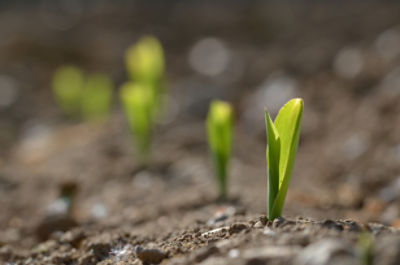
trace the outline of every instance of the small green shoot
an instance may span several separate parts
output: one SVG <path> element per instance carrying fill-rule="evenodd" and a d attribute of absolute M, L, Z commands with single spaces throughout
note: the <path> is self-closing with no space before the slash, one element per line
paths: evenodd
<path fill-rule="evenodd" d="M 268 219 L 271 220 L 281 216 L 293 169 L 299 140 L 303 110 L 303 100 L 299 98 L 291 100 L 282 107 L 277 116 L 274 123 L 266 109 L 265 114 L 267 137 L 267 148 L 266 152 L 268 171 Z"/>
<path fill-rule="evenodd" d="M 103 74 L 93 74 L 88 76 L 82 92 L 81 105 L 81 109 L 82 115 L 85 119 L 90 120 L 96 120 L 101 119 L 105 117 L 109 114 L 111 105 L 113 86 L 113 84 L 109 77 Z"/>
<path fill-rule="evenodd" d="M 84 75 L 80 69 L 72 66 L 63 66 L 56 71 L 53 78 L 52 83 L 53 92 L 55 96 L 56 100 L 60 107 L 68 116 L 73 117 L 79 116 L 80 112 L 80 102 L 82 90 L 82 87 L 84 83 Z"/>
<path fill-rule="evenodd" d="M 103 74 L 93 74 L 86 77 L 83 71 L 76 67 L 72 66 L 63 66 L 56 71 L 53 78 L 53 92 L 60 107 L 66 115 L 73 118 L 82 117 L 87 120 L 97 120 L 106 117 L 110 112 L 112 97 L 113 84 L 110 78 Z"/>
<path fill-rule="evenodd" d="M 152 92 L 152 96 L 157 104 L 156 103 L 156 108 L 160 109 L 164 92 L 164 86 L 163 84 L 165 72 L 165 61 L 163 49 L 161 43 L 155 37 L 149 36 L 144 36 L 135 44 L 130 47 L 127 52 L 125 57 L 127 70 L 130 77 L 131 81 L 144 85 L 150 88 Z"/>
<path fill-rule="evenodd" d="M 130 128 L 135 138 L 144 163 L 146 163 L 149 156 L 152 134 L 156 117 L 160 113 L 163 101 L 164 91 L 165 61 L 163 49 L 161 44 L 155 37 L 149 36 L 143 36 L 137 43 L 133 45 L 127 50 L 125 58 L 127 70 L 131 81 L 125 84 L 121 90 L 121 98 Z"/>
<path fill-rule="evenodd" d="M 227 196 L 227 169 L 232 150 L 233 132 L 234 125 L 233 112 L 233 108 L 230 103 L 215 100 L 211 103 L 207 119 L 207 126 L 208 138 L 214 164 L 216 177 L 218 181 L 220 198 L 225 199 Z"/>
<path fill-rule="evenodd" d="M 372 265 L 373 263 L 373 252 L 374 238 L 372 234 L 368 232 L 361 232 L 359 236 L 357 246 L 357 254 L 359 261 L 360 265 Z"/>
<path fill-rule="evenodd" d="M 131 130 L 135 138 L 139 150 L 142 157 L 142 162 L 146 163 L 150 153 L 150 148 L 151 140 L 155 119 L 155 110 L 154 101 L 151 94 L 151 91 L 148 87 L 141 84 L 137 84 L 128 82 L 121 87 L 120 95 L 124 110 Z"/>

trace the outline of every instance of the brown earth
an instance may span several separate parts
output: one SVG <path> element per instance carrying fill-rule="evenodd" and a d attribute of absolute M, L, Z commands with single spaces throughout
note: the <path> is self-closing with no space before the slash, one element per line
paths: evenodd
<path fill-rule="evenodd" d="M 4 37 L 0 44 L 0 81 L 11 80 L 18 92 L 15 102 L 0 109 L 0 262 L 7 264 L 136 264 L 146 263 L 181 264 L 357 264 L 360 260 L 359 233 L 369 232 L 376 238 L 372 252 L 374 264 L 400 264 L 400 187 L 398 179 L 400 167 L 400 113 L 399 52 L 388 59 L 378 48 L 384 32 L 399 32 L 399 5 L 394 3 L 281 5 L 273 4 L 236 4 L 229 7 L 195 3 L 151 4 L 107 3 L 82 5 L 78 11 L 43 5 L 2 6 L 0 32 Z M 168 64 L 169 112 L 158 126 L 154 137 L 152 163 L 146 167 L 140 165 L 122 113 L 117 103 L 110 119 L 103 123 L 87 123 L 65 120 L 53 102 L 49 84 L 54 67 L 66 63 L 75 63 L 90 71 L 104 71 L 110 73 L 118 85 L 125 80 L 123 51 L 145 32 L 157 35 L 165 46 Z M 292 85 L 290 96 L 301 96 L 305 102 L 305 112 L 298 156 L 282 219 L 269 222 L 265 219 L 266 205 L 265 134 L 262 107 L 258 117 L 247 111 L 257 107 L 255 95 L 262 95 L 263 90 L 272 91 L 271 84 L 285 86 Z M 209 100 L 215 97 L 232 101 L 235 106 L 237 122 L 229 187 L 230 195 L 227 201 L 218 201 L 203 123 Z M 202 38 L 211 36 L 223 41 L 231 55 L 231 62 L 225 73 L 214 77 L 202 75 L 190 68 L 187 57 L 192 45 Z M 362 66 L 355 76 L 346 77 L 334 66 L 340 52 L 347 49 L 362 58 Z M 49 207 L 54 210 L 61 188 L 77 187 L 72 215 L 49 215 Z"/>

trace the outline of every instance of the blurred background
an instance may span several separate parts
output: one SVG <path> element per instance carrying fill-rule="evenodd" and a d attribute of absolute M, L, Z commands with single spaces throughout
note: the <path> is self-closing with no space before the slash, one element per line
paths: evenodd
<path fill-rule="evenodd" d="M 43 219 L 45 208 L 57 198 L 62 183 L 73 181 L 78 187 L 76 217 L 80 223 L 103 222 L 115 225 L 149 216 L 158 216 L 161 209 L 173 208 L 183 197 L 195 209 L 195 203 L 215 196 L 216 190 L 210 161 L 204 124 L 210 101 L 215 98 L 232 102 L 235 109 L 236 129 L 234 154 L 231 163 L 230 193 L 251 213 L 266 213 L 265 123 L 263 110 L 266 105 L 274 116 L 281 106 L 292 97 L 303 97 L 305 108 L 299 151 L 284 214 L 289 217 L 299 215 L 315 218 L 352 218 L 362 221 L 374 221 L 400 226 L 400 19 L 400 4 L 390 1 L 335 1 L 323 3 L 319 1 L 221 1 L 169 1 L 45 0 L 41 1 L 3 1 L 0 5 L 0 208 L 0 242 L 18 242 L 24 235 L 26 246 L 32 243 L 26 237 L 34 234 L 36 223 Z M 118 94 L 119 87 L 128 79 L 124 59 L 126 49 L 148 33 L 159 39 L 166 54 L 166 85 L 167 101 L 163 117 L 157 125 L 153 143 L 153 160 L 149 170 L 138 166 L 135 149 L 121 106 Z M 108 120 L 101 124 L 69 119 L 59 109 L 52 92 L 52 78 L 56 69 L 64 65 L 75 65 L 88 72 L 101 72 L 111 77 L 115 86 L 111 114 Z"/>

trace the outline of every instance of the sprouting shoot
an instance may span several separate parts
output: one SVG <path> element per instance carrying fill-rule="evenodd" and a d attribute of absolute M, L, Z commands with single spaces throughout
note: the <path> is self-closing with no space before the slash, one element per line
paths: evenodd
<path fill-rule="evenodd" d="M 219 194 L 222 199 L 227 198 L 227 191 L 228 165 L 232 150 L 233 130 L 234 126 L 233 111 L 231 104 L 221 101 L 216 100 L 211 103 L 207 119 L 207 128 L 209 144 L 214 164 L 215 172 L 219 187 Z"/>
<path fill-rule="evenodd" d="M 268 219 L 271 220 L 281 216 L 285 200 L 289 185 L 294 164 L 299 140 L 301 125 L 303 110 L 303 100 L 299 98 L 291 100 L 281 108 L 274 122 L 272 120 L 267 110 L 265 110 L 265 114 L 267 137 L 267 148 L 266 152 L 268 172 Z"/>
<path fill-rule="evenodd" d="M 111 80 L 107 75 L 101 74 L 92 74 L 87 77 L 87 79 L 83 88 L 81 102 L 81 110 L 83 118 L 87 120 L 92 120 L 105 118 L 109 115 L 111 107 L 113 91 L 113 84 Z"/>
<path fill-rule="evenodd" d="M 125 56 L 126 69 L 130 80 L 122 86 L 120 95 L 123 107 L 132 133 L 134 137 L 143 163 L 149 162 L 151 147 L 151 142 L 154 126 L 158 116 L 161 112 L 164 97 L 165 61 L 163 49 L 161 43 L 154 36 L 144 36 L 136 43 L 127 49 Z"/>
<path fill-rule="evenodd" d="M 54 73 L 52 84 L 53 92 L 57 102 L 61 109 L 68 117 L 79 118 L 83 117 L 86 120 L 102 119 L 108 116 L 111 106 L 113 90 L 113 84 L 110 78 L 103 74 L 93 74 L 86 76 L 82 70 L 74 66 L 62 66 Z"/>
<path fill-rule="evenodd" d="M 151 141 L 155 118 L 155 103 L 151 91 L 147 86 L 130 82 L 123 84 L 120 93 L 120 95 L 125 114 L 130 128 L 140 153 L 143 163 L 146 163 L 150 154 Z"/>
<path fill-rule="evenodd" d="M 127 71 L 131 82 L 137 83 L 147 87 L 150 89 L 156 103 L 155 107 L 159 111 L 162 105 L 162 100 L 164 95 L 165 61 L 163 49 L 159 40 L 152 36 L 143 36 L 137 43 L 133 45 L 127 50 L 125 58 Z"/>
<path fill-rule="evenodd" d="M 56 70 L 53 77 L 52 83 L 53 93 L 58 104 L 63 112 L 67 115 L 71 117 L 78 117 L 80 114 L 81 99 L 82 93 L 82 88 L 84 84 L 84 75 L 82 71 L 78 68 L 73 66 L 63 66 Z"/>

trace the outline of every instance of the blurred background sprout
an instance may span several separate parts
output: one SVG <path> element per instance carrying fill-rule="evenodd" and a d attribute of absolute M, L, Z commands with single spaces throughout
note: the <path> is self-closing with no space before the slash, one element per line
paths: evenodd
<path fill-rule="evenodd" d="M 370 232 L 364 231 L 362 232 L 361 232 L 358 238 L 357 247 L 356 249 L 358 258 L 361 265 L 372 265 L 374 260 L 373 250 L 374 244 L 374 237 Z"/>
<path fill-rule="evenodd" d="M 159 110 L 162 104 L 162 99 L 164 92 L 164 87 L 163 80 L 164 82 L 165 62 L 163 49 L 160 42 L 154 36 L 144 36 L 135 44 L 128 49 L 126 53 L 126 65 L 128 74 L 131 81 L 149 87 L 156 103 L 155 107 Z"/>
<path fill-rule="evenodd" d="M 227 196 L 227 177 L 228 165 L 232 150 L 233 130 L 234 125 L 233 116 L 233 108 L 230 103 L 222 101 L 216 100 L 211 103 L 207 119 L 207 126 L 208 138 L 213 160 L 215 169 L 215 174 L 218 182 L 220 198 L 225 199 Z"/>
<path fill-rule="evenodd" d="M 53 78 L 53 92 L 59 106 L 66 115 L 73 118 L 82 118 L 86 120 L 97 120 L 107 117 L 110 111 L 112 99 L 113 82 L 106 74 L 93 74 L 86 76 L 80 68 L 73 66 L 63 66 L 56 71 Z"/>
<path fill-rule="evenodd" d="M 52 85 L 54 94 L 57 102 L 60 107 L 65 114 L 71 117 L 75 117 L 79 116 L 80 110 L 80 101 L 82 94 L 82 88 L 84 84 L 84 77 L 83 73 L 79 68 L 72 66 L 63 66 L 58 69 L 55 73 L 53 79 Z"/>
<path fill-rule="evenodd" d="M 88 76 L 82 93 L 81 104 L 81 108 L 83 118 L 88 120 L 101 119 L 107 117 L 110 112 L 112 97 L 113 86 L 112 82 L 109 77 L 103 74 L 93 74 Z"/>
<path fill-rule="evenodd" d="M 150 88 L 145 85 L 136 83 L 128 82 L 123 85 L 120 92 L 120 95 L 123 106 L 128 122 L 129 126 L 134 137 L 142 159 L 142 162 L 146 163 L 150 154 L 150 149 L 151 141 L 155 118 L 155 105 Z"/>

